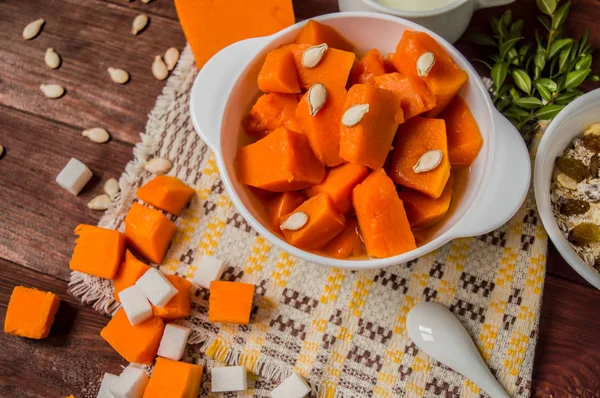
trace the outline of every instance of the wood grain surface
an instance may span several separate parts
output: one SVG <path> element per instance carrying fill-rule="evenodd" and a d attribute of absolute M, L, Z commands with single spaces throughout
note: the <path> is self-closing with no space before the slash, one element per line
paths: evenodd
<path fill-rule="evenodd" d="M 95 396 L 101 376 L 106 371 L 117 373 L 126 364 L 97 334 L 108 320 L 75 300 L 67 294 L 68 261 L 73 245 L 72 229 L 79 223 L 96 223 L 101 215 L 86 208 L 86 201 L 101 192 L 103 182 L 110 177 L 118 177 L 132 156 L 132 149 L 164 84 L 151 76 L 152 58 L 172 46 L 182 49 L 185 44 L 172 0 L 155 0 L 148 4 L 118 0 L 0 0 L 0 144 L 6 148 L 6 154 L 0 161 L 0 318 L 2 322 L 13 286 L 21 284 L 57 292 L 63 301 L 50 337 L 42 341 L 27 340 L 0 333 L 0 397 L 62 397 L 73 394 L 78 398 Z M 600 294 L 573 271 L 554 249 L 550 247 L 534 373 L 534 397 L 600 397 Z M 77 198 L 58 187 L 53 179 L 72 156 L 80 159 L 94 171 L 94 179 Z M 600 4 L 594 0 L 574 0 L 567 30 L 579 35 L 588 27 L 592 28 L 591 43 L 600 48 L 600 30 L 594 28 L 600 19 Z M 510 6 L 476 11 L 468 32 L 485 31 L 490 17 L 510 7 L 514 15 L 527 19 L 527 31 L 531 32 L 535 24 L 536 7 L 534 0 L 519 0 Z M 297 20 L 338 10 L 336 0 L 294 0 Z M 105 145 L 94 144 L 81 136 L 81 129 L 102 125 L 114 138 Z M 42 34 L 32 41 L 23 41 L 21 33 L 26 23 L 41 17 L 47 21 Z M 66 97 L 56 100 L 46 99 L 39 90 L 39 84 L 55 82 L 67 87 Z M 46 47 L 54 47 L 64 60 L 59 70 L 51 70 L 42 62 Z M 106 71 L 109 66 L 123 68 L 131 74 L 132 80 L 123 86 L 112 83 Z M 140 12 L 150 15 L 149 27 L 137 37 L 130 34 L 131 22 Z M 456 45 L 469 59 L 482 56 L 482 50 L 463 37 Z M 600 55 L 595 54 L 595 73 L 599 73 Z"/>

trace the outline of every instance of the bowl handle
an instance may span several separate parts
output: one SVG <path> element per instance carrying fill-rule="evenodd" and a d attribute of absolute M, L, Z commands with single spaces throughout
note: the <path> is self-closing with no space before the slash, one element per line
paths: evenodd
<path fill-rule="evenodd" d="M 230 94 L 242 71 L 269 39 L 262 37 L 239 41 L 223 49 L 212 57 L 201 69 L 195 79 L 190 96 L 190 114 L 195 129 L 204 142 L 208 145 L 213 152 L 218 153 L 221 145 L 221 130 L 222 120 L 226 104 Z"/>
<path fill-rule="evenodd" d="M 516 214 L 526 197 L 529 187 L 531 176 L 531 164 L 528 150 L 520 134 L 511 122 L 494 109 L 493 120 L 496 139 L 492 151 L 491 164 L 488 173 L 485 177 L 485 188 L 475 200 L 474 204 L 456 226 L 452 234 L 455 238 L 482 235 L 500 227 Z"/>
<path fill-rule="evenodd" d="M 486 8 L 499 6 L 506 5 L 512 3 L 517 0 L 476 0 L 475 7 L 476 10 Z"/>

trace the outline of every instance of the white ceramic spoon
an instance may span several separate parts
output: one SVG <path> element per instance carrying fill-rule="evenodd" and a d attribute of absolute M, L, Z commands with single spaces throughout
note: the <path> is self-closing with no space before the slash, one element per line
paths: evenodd
<path fill-rule="evenodd" d="M 493 398 L 511 398 L 491 373 L 469 335 L 457 318 L 445 307 L 439 304 L 431 302 L 423 302 L 414 306 L 408 313 L 406 324 L 409 336 L 418 347 L 434 359 L 451 368 L 472 381 Z"/>

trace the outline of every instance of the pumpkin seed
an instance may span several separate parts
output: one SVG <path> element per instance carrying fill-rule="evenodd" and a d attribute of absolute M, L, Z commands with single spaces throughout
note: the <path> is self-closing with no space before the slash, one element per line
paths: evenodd
<path fill-rule="evenodd" d="M 416 173 L 421 173 L 430 171 L 436 169 L 440 165 L 443 158 L 443 152 L 440 150 L 430 150 L 423 154 L 416 163 L 413 167 L 413 171 Z"/>
<path fill-rule="evenodd" d="M 118 181 L 114 178 L 111 178 L 104 183 L 103 189 L 106 195 L 108 195 L 111 200 L 111 201 L 115 201 L 118 196 L 120 192 L 120 189 Z"/>
<path fill-rule="evenodd" d="M 40 33 L 43 26 L 45 22 L 44 19 L 40 18 L 28 24 L 24 29 L 22 35 L 25 40 L 29 40 L 33 39 Z"/>
<path fill-rule="evenodd" d="M 163 174 L 167 172 L 172 168 L 172 164 L 170 160 L 165 158 L 157 157 L 146 162 L 144 166 L 145 170 L 151 173 L 156 174 Z"/>
<path fill-rule="evenodd" d="M 101 194 L 101 195 L 94 197 L 89 203 L 88 201 L 87 207 L 93 210 L 104 210 L 108 209 L 111 205 L 112 202 L 110 198 L 107 194 Z"/>
<path fill-rule="evenodd" d="M 171 47 L 165 52 L 164 59 L 165 62 L 168 70 L 171 71 L 173 70 L 178 62 L 180 55 L 180 53 L 178 49 L 174 47 Z"/>
<path fill-rule="evenodd" d="M 48 48 L 46 51 L 44 59 L 46 64 L 49 68 L 54 69 L 58 68 L 60 66 L 61 60 L 60 56 L 57 54 L 53 48 Z"/>
<path fill-rule="evenodd" d="M 369 104 L 358 104 L 352 106 L 345 111 L 342 117 L 342 124 L 348 127 L 352 127 L 356 125 L 361 121 L 365 114 L 369 112 L 370 107 Z"/>
<path fill-rule="evenodd" d="M 322 44 L 310 47 L 303 52 L 301 60 L 302 66 L 308 69 L 314 68 L 319 64 L 328 48 L 327 44 L 324 43 Z"/>
<path fill-rule="evenodd" d="M 109 133 L 104 129 L 99 127 L 97 127 L 93 128 L 87 129 L 82 132 L 82 135 L 88 138 L 93 142 L 98 143 L 103 143 L 107 142 L 110 138 L 111 137 Z"/>
<path fill-rule="evenodd" d="M 0 158 L 2 158 L 4 154 L 5 150 L 3 146 L 1 144 L 0 147 Z"/>
<path fill-rule="evenodd" d="M 557 158 L 556 163 L 557 168 L 562 172 L 577 182 L 581 182 L 582 181 L 590 176 L 590 172 L 588 168 L 579 160 L 572 158 L 568 158 L 563 156 Z"/>
<path fill-rule="evenodd" d="M 592 177 L 594 178 L 598 177 L 598 173 L 600 170 L 600 155 L 594 155 L 590 160 L 589 169 Z"/>
<path fill-rule="evenodd" d="M 167 78 L 169 74 L 168 68 L 160 55 L 156 55 L 154 59 L 152 66 L 152 72 L 155 78 L 159 80 L 163 80 Z"/>
<path fill-rule="evenodd" d="M 596 123 L 591 126 L 584 132 L 584 136 L 592 135 L 596 136 L 600 136 L 600 123 Z"/>
<path fill-rule="evenodd" d="M 137 16 L 136 16 L 134 20 L 133 20 L 131 32 L 133 35 L 137 35 L 140 32 L 145 29 L 148 24 L 149 20 L 149 17 L 145 14 L 141 14 Z"/>
<path fill-rule="evenodd" d="M 286 219 L 280 226 L 280 230 L 288 230 L 295 231 L 300 229 L 305 226 L 308 221 L 308 215 L 303 212 L 295 212 L 286 218 Z"/>
<path fill-rule="evenodd" d="M 591 243 L 595 243 L 600 242 L 600 226 L 593 223 L 582 223 L 577 225 L 569 231 L 569 240 L 574 243 L 578 245 L 583 246 L 587 245 Z"/>
<path fill-rule="evenodd" d="M 591 208 L 590 204 L 586 201 L 574 199 L 568 199 L 561 204 L 559 209 L 560 213 L 566 216 L 572 216 L 584 214 Z"/>
<path fill-rule="evenodd" d="M 64 94 L 65 90 L 63 87 L 57 84 L 40 84 L 40 89 L 47 98 L 55 99 L 59 98 Z"/>
<path fill-rule="evenodd" d="M 107 70 L 109 74 L 112 81 L 119 84 L 124 84 L 129 81 L 130 77 L 129 73 L 124 70 L 110 67 Z"/>
<path fill-rule="evenodd" d="M 585 148 L 591 151 L 596 153 L 600 153 L 600 136 L 598 135 L 587 135 L 582 138 L 582 143 Z"/>
<path fill-rule="evenodd" d="M 424 52 L 418 59 L 416 64 L 418 76 L 422 77 L 426 77 L 431 70 L 435 64 L 436 60 L 435 54 L 432 52 Z"/>
<path fill-rule="evenodd" d="M 556 178 L 557 181 L 559 185 L 560 185 L 566 189 L 571 190 L 577 190 L 578 184 L 577 182 L 565 174 L 564 173 L 560 173 Z"/>
<path fill-rule="evenodd" d="M 153 0 L 141 0 L 142 3 L 147 4 L 151 2 Z"/>
<path fill-rule="evenodd" d="M 307 99 L 309 110 L 310 116 L 315 116 L 321 108 L 325 105 L 327 98 L 327 90 L 325 86 L 320 83 L 316 83 L 310 87 L 307 93 Z"/>

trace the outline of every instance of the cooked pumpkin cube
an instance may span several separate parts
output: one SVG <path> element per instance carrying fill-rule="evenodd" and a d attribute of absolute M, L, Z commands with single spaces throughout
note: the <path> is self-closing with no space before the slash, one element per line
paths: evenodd
<path fill-rule="evenodd" d="M 210 285 L 209 308 L 208 318 L 212 322 L 218 322 L 238 324 L 248 324 L 250 319 L 253 297 L 255 289 L 254 285 L 240 282 L 212 281 Z"/>
<path fill-rule="evenodd" d="M 301 92 L 298 81 L 294 58 L 289 48 L 284 47 L 270 51 L 267 55 L 264 63 L 258 75 L 258 86 L 261 91 L 266 92 L 272 92 L 288 94 L 296 94 Z"/>
<path fill-rule="evenodd" d="M 114 297 L 117 302 L 120 302 L 118 295 L 121 291 L 135 284 L 135 282 L 151 267 L 138 259 L 127 249 L 125 256 L 125 260 L 121 265 L 118 272 L 113 280 L 114 293 Z"/>
<path fill-rule="evenodd" d="M 127 243 L 138 253 L 147 259 L 155 263 L 161 263 L 169 246 L 171 240 L 176 230 L 176 225 L 164 215 L 158 211 L 144 206 L 138 203 L 133 203 L 125 219 L 125 235 L 127 239 Z"/>
<path fill-rule="evenodd" d="M 289 130 L 296 132 L 301 132 L 300 127 L 295 115 L 298 102 L 296 95 L 274 93 L 271 93 L 260 96 L 244 120 L 244 128 L 250 134 L 259 136 L 263 136 L 281 127 L 284 127 Z"/>
<path fill-rule="evenodd" d="M 144 398 L 162 398 L 166 397 L 181 398 L 196 398 L 199 392 L 203 370 L 203 366 L 181 362 L 159 357 L 157 359 L 149 382 L 144 393 Z"/>
<path fill-rule="evenodd" d="M 7 307 L 4 325 L 4 332 L 12 335 L 36 339 L 41 339 L 48 336 L 60 303 L 60 299 L 56 294 L 22 286 L 16 286 L 13 290 Z"/>
<path fill-rule="evenodd" d="M 160 307 L 152 305 L 154 315 L 166 320 L 170 320 L 184 318 L 190 315 L 191 309 L 191 283 L 184 278 L 174 275 L 164 275 L 169 281 L 179 292 L 163 307 Z"/>
<path fill-rule="evenodd" d="M 318 44 L 326 43 L 329 47 L 341 50 L 352 52 L 353 50 L 353 45 L 333 28 L 314 20 L 309 20 L 304 26 L 298 35 L 295 42 L 299 44 L 320 45 Z"/>
<path fill-rule="evenodd" d="M 136 193 L 137 198 L 151 205 L 175 215 L 179 216 L 187 204 L 194 193 L 194 189 L 188 186 L 176 177 L 160 175 L 139 188 Z"/>
<path fill-rule="evenodd" d="M 90 225 L 79 224 L 73 232 L 78 236 L 69 266 L 71 270 L 78 271 L 103 278 L 110 279 L 114 279 L 117 272 L 122 261 L 125 250 L 125 236 L 120 232 L 106 229 Z"/>
<path fill-rule="evenodd" d="M 323 193 L 327 194 L 330 198 L 338 211 L 343 214 L 348 213 L 352 206 L 352 191 L 369 173 L 367 167 L 351 163 L 347 163 L 328 170 L 325 177 L 322 182 L 306 189 L 305 193 L 310 197 Z"/>

